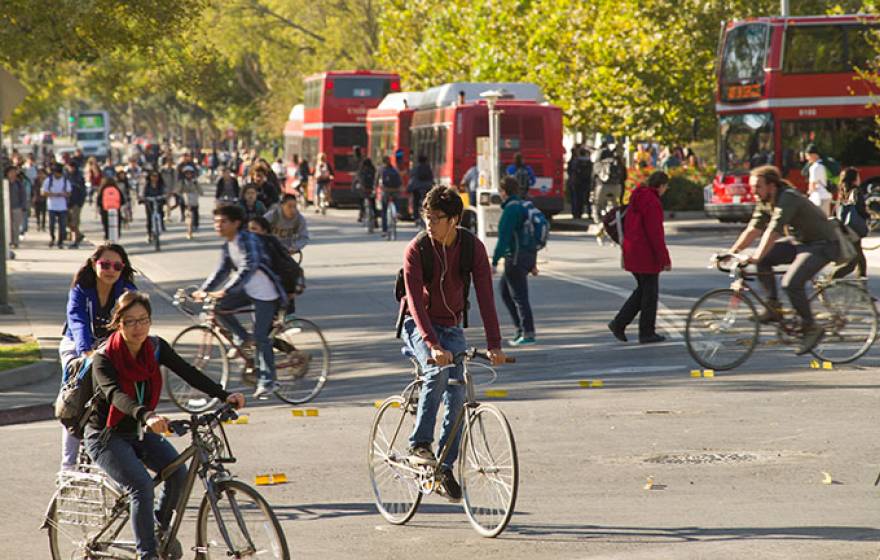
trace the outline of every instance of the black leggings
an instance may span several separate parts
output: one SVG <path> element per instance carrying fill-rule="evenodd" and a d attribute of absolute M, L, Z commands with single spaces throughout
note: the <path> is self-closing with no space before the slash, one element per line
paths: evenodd
<path fill-rule="evenodd" d="M 656 335 L 656 320 L 659 292 L 659 274 L 632 273 L 637 282 L 637 287 L 625 302 L 614 319 L 614 323 L 620 328 L 624 328 L 632 322 L 637 314 L 639 315 L 639 338 L 644 339 Z"/>

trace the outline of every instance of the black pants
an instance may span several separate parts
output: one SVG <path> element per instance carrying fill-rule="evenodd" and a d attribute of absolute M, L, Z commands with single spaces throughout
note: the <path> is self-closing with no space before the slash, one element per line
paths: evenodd
<path fill-rule="evenodd" d="M 517 336 L 522 335 L 529 337 L 534 337 L 535 333 L 534 321 L 528 293 L 528 275 L 535 266 L 537 253 L 521 251 L 515 260 L 511 257 L 505 258 L 504 271 L 503 275 L 499 281 L 499 286 L 502 299 L 510 314 L 517 332 Z"/>
<path fill-rule="evenodd" d="M 102 224 L 104 232 L 104 240 L 109 240 L 109 218 L 108 211 L 102 210 L 100 211 Z M 121 211 L 117 213 L 117 235 L 121 237 Z"/>
<path fill-rule="evenodd" d="M 779 300 L 773 267 L 783 264 L 790 264 L 781 281 L 782 288 L 786 291 L 792 306 L 801 318 L 804 326 L 812 325 L 813 318 L 805 286 L 822 268 L 837 257 L 838 248 L 836 244 L 831 242 L 822 242 L 803 244 L 790 237 L 778 239 L 764 258 L 757 263 L 758 277 L 770 299 Z"/>
<path fill-rule="evenodd" d="M 590 192 L 589 183 L 577 182 L 570 182 L 570 194 L 572 213 L 574 219 L 581 219 L 585 211 L 588 216 L 591 215 L 591 207 L 589 197 Z"/>
<path fill-rule="evenodd" d="M 652 336 L 656 333 L 656 320 L 659 292 L 659 274 L 652 274 L 632 273 L 637 282 L 637 287 L 623 305 L 614 319 L 614 323 L 618 326 L 624 328 L 632 322 L 637 314 L 639 315 L 639 338 L 643 339 Z"/>
<path fill-rule="evenodd" d="M 861 243 L 855 243 L 854 246 L 857 254 L 855 258 L 848 263 L 840 267 L 836 268 L 832 276 L 833 279 L 837 279 L 845 277 L 858 268 L 858 278 L 865 278 L 867 266 L 866 259 Z"/>

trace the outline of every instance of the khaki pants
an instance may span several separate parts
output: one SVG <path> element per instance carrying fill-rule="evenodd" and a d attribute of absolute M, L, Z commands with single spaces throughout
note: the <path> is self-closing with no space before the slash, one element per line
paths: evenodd
<path fill-rule="evenodd" d="M 11 211 L 11 225 L 10 238 L 9 242 L 11 246 L 17 248 L 19 244 L 19 239 L 21 232 L 22 225 L 24 217 L 24 210 L 19 208 L 13 208 Z"/>

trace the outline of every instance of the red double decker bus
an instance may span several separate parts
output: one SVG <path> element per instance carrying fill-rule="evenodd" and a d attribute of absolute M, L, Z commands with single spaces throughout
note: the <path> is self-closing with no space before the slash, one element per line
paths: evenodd
<path fill-rule="evenodd" d="M 352 175 L 356 168 L 355 148 L 360 148 L 365 154 L 367 146 L 366 116 L 369 109 L 376 107 L 387 94 L 400 90 L 400 77 L 394 73 L 361 70 L 347 72 L 339 71 L 325 72 L 305 78 L 301 144 L 296 142 L 296 122 L 289 122 L 292 152 L 284 154 L 287 161 L 295 154 L 305 157 L 313 169 L 319 153 L 325 153 L 334 173 L 334 182 L 331 188 L 331 199 L 336 204 L 358 204 L 360 199 L 351 191 Z M 314 188 L 312 177 L 307 197 L 313 200 Z"/>
<path fill-rule="evenodd" d="M 706 213 L 726 221 L 748 219 L 755 204 L 755 197 L 748 185 L 748 172 L 758 165 L 773 164 L 780 168 L 785 177 L 800 188 L 805 188 L 806 180 L 802 173 L 805 161 L 804 149 L 811 143 L 816 144 L 824 158 L 831 157 L 842 165 L 859 167 L 863 182 L 877 183 L 880 178 L 880 152 L 875 143 L 880 135 L 875 119 L 878 114 L 872 86 L 857 76 L 856 68 L 866 68 L 875 55 L 870 34 L 880 23 L 876 16 L 771 17 L 732 22 L 725 25 L 720 46 L 717 72 L 716 111 L 719 121 L 718 152 L 718 172 L 706 200 Z"/>
<path fill-rule="evenodd" d="M 467 171 L 477 161 L 477 138 L 489 136 L 489 117 L 487 103 L 479 97 L 481 93 L 490 90 L 502 90 L 508 93 L 496 105 L 502 112 L 500 118 L 500 157 L 504 168 L 513 162 L 516 153 L 522 153 L 524 162 L 532 167 L 536 176 L 536 183 L 530 190 L 530 196 L 539 209 L 551 216 L 563 209 L 563 174 L 562 113 L 560 108 L 545 103 L 539 88 L 535 84 L 515 83 L 450 83 L 419 92 L 402 99 L 390 98 L 384 107 L 370 112 L 370 154 L 376 161 L 387 155 L 401 159 L 405 171 L 413 159 L 425 154 L 433 170 L 436 183 L 446 185 L 458 185 Z"/>

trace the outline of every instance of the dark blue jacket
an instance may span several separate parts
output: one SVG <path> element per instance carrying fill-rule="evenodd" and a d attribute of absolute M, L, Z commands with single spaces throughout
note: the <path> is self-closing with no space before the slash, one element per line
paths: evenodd
<path fill-rule="evenodd" d="M 87 196 L 87 192 L 84 179 L 81 173 L 78 170 L 73 173 L 67 175 L 71 185 L 71 194 L 69 200 L 69 206 L 78 206 L 82 207 L 84 204 Z"/>
<path fill-rule="evenodd" d="M 220 261 L 216 270 L 201 286 L 201 290 L 208 292 L 217 290 L 223 281 L 222 289 L 230 294 L 241 292 L 252 275 L 258 270 L 262 270 L 272 281 L 281 300 L 282 305 L 286 303 L 286 293 L 278 277 L 272 269 L 270 256 L 263 249 L 262 243 L 257 235 L 245 230 L 241 230 L 236 238 L 242 258 L 239 262 L 234 262 L 229 252 L 227 242 L 222 245 Z"/>
<path fill-rule="evenodd" d="M 77 356 L 93 349 L 95 339 L 93 330 L 94 318 L 99 305 L 97 288 L 85 288 L 77 285 L 70 289 L 67 306 L 67 318 L 63 333 L 63 336 L 70 338 L 76 343 Z M 121 278 L 114 284 L 110 297 L 114 303 L 126 291 L 137 291 L 136 286 L 127 282 Z"/>

